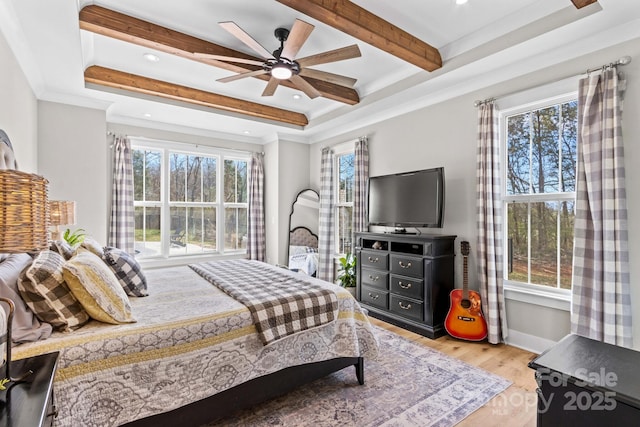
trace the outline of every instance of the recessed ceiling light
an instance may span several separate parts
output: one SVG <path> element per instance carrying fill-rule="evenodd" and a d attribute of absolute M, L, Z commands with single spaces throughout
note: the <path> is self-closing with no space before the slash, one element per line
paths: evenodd
<path fill-rule="evenodd" d="M 143 116 L 147 118 L 153 117 L 152 116 L 152 114 L 150 113 L 144 113 Z"/>
<path fill-rule="evenodd" d="M 156 55 L 151 53 L 145 53 L 143 56 L 145 59 L 151 62 L 157 62 L 161 59 Z"/>
<path fill-rule="evenodd" d="M 248 134 L 252 133 L 250 131 L 246 130 L 242 133 L 249 135 Z"/>
<path fill-rule="evenodd" d="M 468 0 L 456 0 L 456 4 L 460 5 L 463 4 L 467 3 Z"/>
<path fill-rule="evenodd" d="M 301 99 L 301 95 L 298 94 L 294 94 L 293 97 L 293 99 L 297 100 Z"/>

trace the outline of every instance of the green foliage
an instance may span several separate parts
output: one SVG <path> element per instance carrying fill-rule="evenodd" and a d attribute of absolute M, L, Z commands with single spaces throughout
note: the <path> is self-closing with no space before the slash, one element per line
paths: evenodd
<path fill-rule="evenodd" d="M 338 271 L 338 279 L 340 282 L 340 286 L 347 288 L 356 286 L 356 257 L 352 254 L 347 254 L 339 259 L 340 265 Z"/>
<path fill-rule="evenodd" d="M 64 240 L 68 243 L 73 247 L 80 244 L 84 241 L 86 234 L 84 229 L 77 229 L 72 232 L 70 229 L 67 229 L 63 236 Z"/>

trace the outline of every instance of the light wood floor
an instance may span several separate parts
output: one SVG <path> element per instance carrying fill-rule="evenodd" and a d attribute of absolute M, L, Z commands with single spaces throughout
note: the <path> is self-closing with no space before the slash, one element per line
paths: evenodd
<path fill-rule="evenodd" d="M 485 427 L 497 426 L 504 427 L 536 427 L 536 384 L 533 370 L 527 367 L 528 362 L 537 355 L 533 353 L 503 344 L 493 345 L 486 342 L 471 342 L 459 340 L 446 336 L 433 340 L 370 317 L 373 324 L 394 332 L 417 343 L 430 347 L 448 355 L 498 375 L 511 381 L 512 385 L 481 408 L 457 425 L 468 427 L 481 425 Z"/>

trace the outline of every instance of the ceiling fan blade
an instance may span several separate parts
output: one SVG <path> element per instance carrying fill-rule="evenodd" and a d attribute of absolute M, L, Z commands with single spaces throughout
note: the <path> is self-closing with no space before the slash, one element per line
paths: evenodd
<path fill-rule="evenodd" d="M 357 44 L 349 46 L 321 53 L 296 60 L 300 66 L 305 67 L 350 59 L 362 56 Z"/>
<path fill-rule="evenodd" d="M 300 70 L 299 75 L 308 77 L 320 80 L 339 85 L 347 87 L 353 87 L 357 80 L 357 79 L 345 76 L 327 72 L 308 68 L 304 68 Z"/>
<path fill-rule="evenodd" d="M 290 78 L 291 82 L 308 96 L 309 98 L 313 99 L 321 95 L 319 91 L 316 89 L 304 79 L 298 75 L 293 74 Z"/>
<path fill-rule="evenodd" d="M 284 45 L 284 47 L 280 56 L 289 59 L 293 60 L 302 46 L 305 42 L 315 27 L 313 25 L 301 20 L 296 19 Z"/>
<path fill-rule="evenodd" d="M 269 59 L 274 56 L 236 24 L 233 22 L 229 21 L 219 23 L 220 26 L 240 40 L 256 52 L 265 59 Z"/>
<path fill-rule="evenodd" d="M 276 78 L 272 77 L 271 77 L 269 81 L 262 94 L 262 96 L 272 96 L 277 88 L 279 84 L 280 80 Z"/>
<path fill-rule="evenodd" d="M 199 59 L 218 61 L 223 61 L 240 63 L 253 65 L 262 66 L 264 62 L 256 60 L 234 57 L 225 56 L 221 55 L 215 55 L 195 52 L 194 56 Z"/>
<path fill-rule="evenodd" d="M 217 79 L 218 82 L 226 83 L 241 79 L 243 78 L 255 76 L 268 73 L 267 72 L 267 71 L 260 69 L 262 70 L 257 70 L 238 74 L 223 78 Z"/>

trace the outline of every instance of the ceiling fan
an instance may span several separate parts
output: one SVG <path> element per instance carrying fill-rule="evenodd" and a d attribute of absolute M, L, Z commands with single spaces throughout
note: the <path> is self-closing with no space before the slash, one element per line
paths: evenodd
<path fill-rule="evenodd" d="M 260 66 L 260 69 L 246 72 L 216 80 L 225 83 L 249 77 L 267 74 L 271 76 L 261 96 L 272 96 L 281 81 L 288 80 L 310 98 L 320 97 L 319 91 L 303 78 L 308 77 L 348 87 L 355 85 L 356 79 L 306 67 L 349 59 L 362 56 L 357 45 L 353 45 L 297 59 L 295 57 L 315 27 L 304 21 L 297 19 L 290 31 L 284 28 L 277 28 L 274 32 L 275 37 L 280 41 L 280 47 L 271 53 L 233 22 L 222 22 L 218 24 L 260 55 L 264 61 L 219 55 L 214 55 L 202 53 L 195 53 L 196 57 L 221 61 L 233 62 Z"/>

